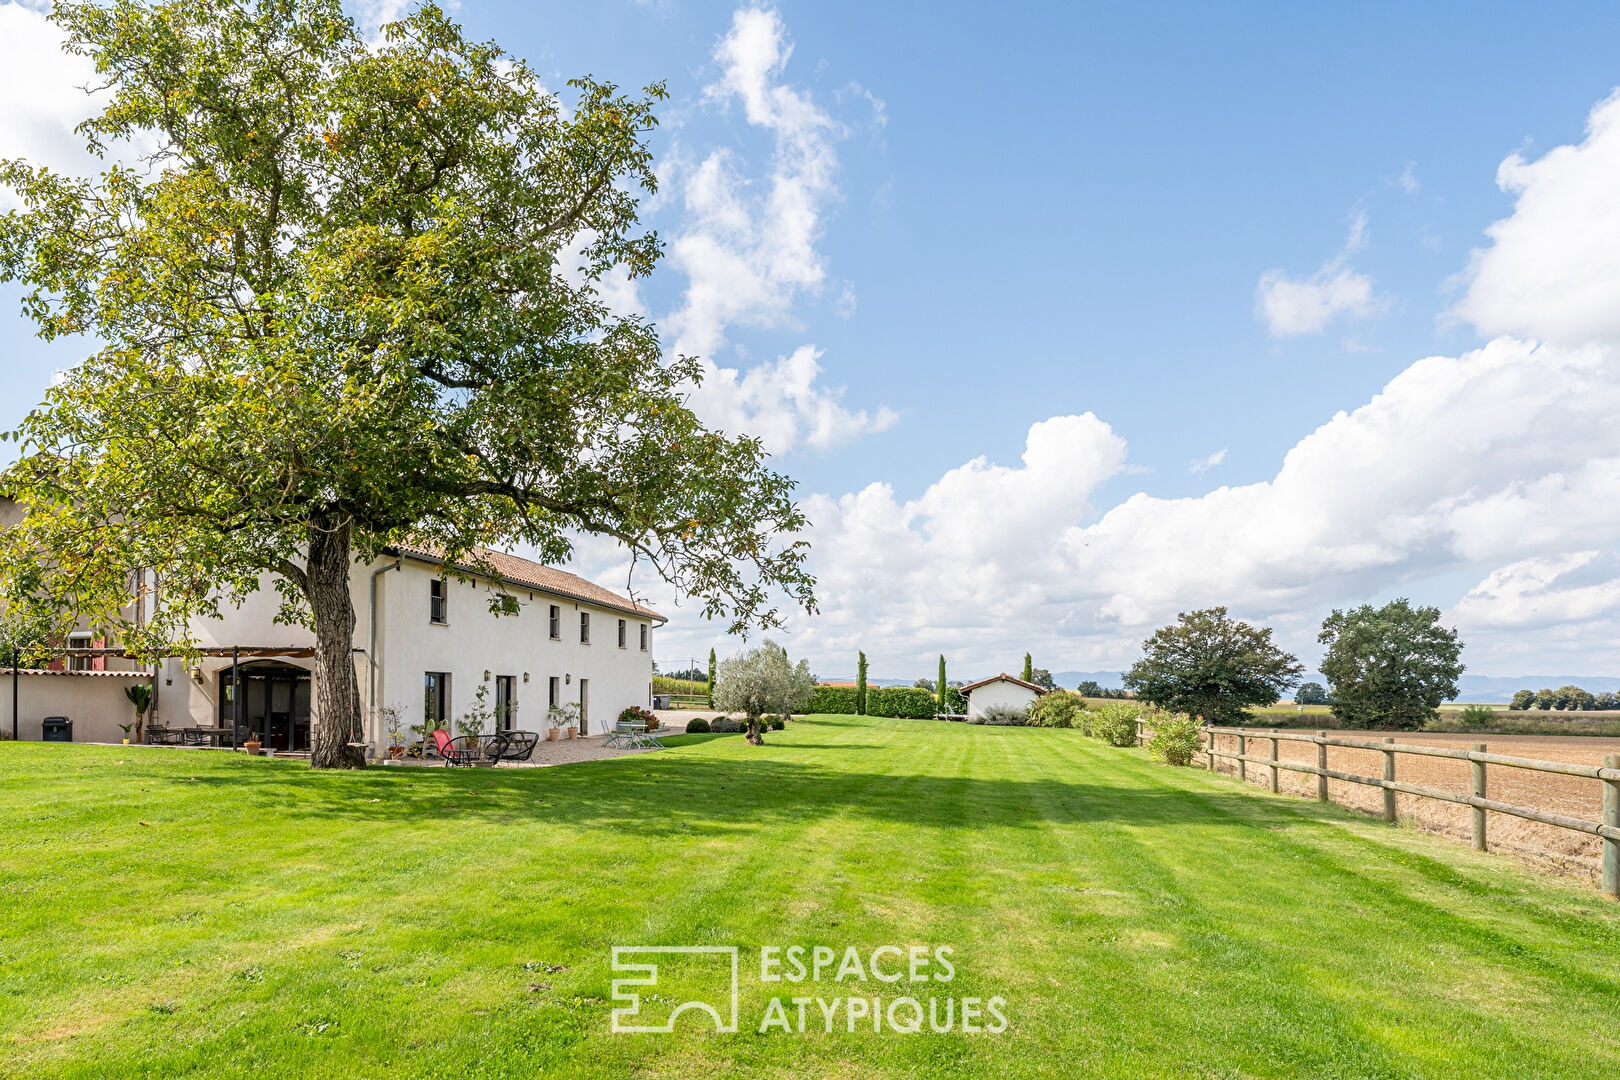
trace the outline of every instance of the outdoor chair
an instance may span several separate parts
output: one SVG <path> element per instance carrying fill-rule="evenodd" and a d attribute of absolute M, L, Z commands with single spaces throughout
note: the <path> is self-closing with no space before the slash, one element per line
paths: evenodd
<path fill-rule="evenodd" d="M 501 733 L 506 743 L 495 760 L 500 761 L 529 761 L 540 737 L 534 732 L 513 730 Z"/>
<path fill-rule="evenodd" d="M 506 735 L 471 735 L 452 738 L 442 729 L 437 729 L 433 733 L 436 750 L 448 766 L 472 766 L 482 762 L 498 762 L 507 745 Z"/>

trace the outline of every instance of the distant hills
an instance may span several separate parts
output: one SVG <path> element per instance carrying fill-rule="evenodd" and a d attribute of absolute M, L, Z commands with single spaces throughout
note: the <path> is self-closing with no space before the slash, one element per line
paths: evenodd
<path fill-rule="evenodd" d="M 1458 701 L 1485 703 L 1508 702 L 1516 691 L 1523 689 L 1535 690 L 1573 685 L 1595 694 L 1607 691 L 1620 693 L 1620 676 L 1536 675 L 1501 677 L 1465 673 L 1459 680 Z M 1053 678 L 1060 687 L 1072 689 L 1085 680 L 1096 681 L 1102 688 L 1120 688 L 1123 674 L 1117 670 L 1104 671 L 1067 671 L 1053 672 Z M 911 686 L 915 680 L 871 678 L 868 684 L 876 686 Z M 996 674 L 992 672 L 977 674 L 971 679 L 953 672 L 950 678 L 970 681 Z M 1306 675 L 1307 680 L 1326 682 L 1315 672 Z M 853 682 L 854 675 L 833 677 Z"/>

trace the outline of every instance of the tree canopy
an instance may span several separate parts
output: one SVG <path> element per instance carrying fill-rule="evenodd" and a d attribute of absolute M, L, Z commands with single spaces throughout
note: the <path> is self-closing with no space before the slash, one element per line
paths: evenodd
<path fill-rule="evenodd" d="M 1328 648 L 1318 668 L 1330 683 L 1333 712 L 1346 727 L 1362 729 L 1385 728 L 1414 731 L 1438 716 L 1438 705 L 1458 694 L 1457 680 L 1465 668 L 1460 661 L 1462 645 L 1455 630 L 1441 627 L 1438 607 L 1413 607 L 1405 598 L 1381 606 L 1365 605 L 1347 612 L 1334 610 L 1324 623 L 1318 640 Z"/>
<path fill-rule="evenodd" d="M 1241 722 L 1247 707 L 1275 704 L 1282 692 L 1296 683 L 1303 668 L 1295 657 L 1272 644 L 1271 630 L 1228 618 L 1226 607 L 1217 607 L 1179 614 L 1177 623 L 1159 629 L 1143 643 L 1143 655 L 1124 676 L 1124 685 L 1139 698 L 1167 710 L 1198 716 L 1211 723 Z"/>
<path fill-rule="evenodd" d="M 61 2 L 53 10 L 71 51 L 90 57 L 111 98 L 80 130 L 98 152 L 120 143 L 151 148 L 144 170 L 115 164 L 88 181 L 16 161 L 0 162 L 0 178 L 22 205 L 0 221 L 0 278 L 22 284 L 24 310 L 47 340 L 83 334 L 97 344 L 16 431 L 21 455 L 2 480 L 26 512 L 0 556 L 6 602 L 67 622 L 81 615 L 115 631 L 139 655 L 157 656 L 188 645 L 188 625 L 270 582 L 283 594 L 283 617 L 316 630 L 314 763 L 358 765 L 359 704 L 353 669 L 350 567 L 408 539 L 496 578 L 481 549 L 524 544 L 546 562 L 566 562 L 580 533 L 610 536 L 734 630 L 778 622 L 780 605 L 815 608 L 791 480 L 768 468 L 758 439 L 707 429 L 688 405 L 701 371 L 695 357 L 663 357 L 654 326 L 608 308 L 598 289 L 609 276 L 645 277 L 662 254 L 658 236 L 638 225 L 638 198 L 657 189 L 648 139 L 662 85 L 632 95 L 591 77 L 571 81 L 566 103 L 493 44 L 469 41 L 438 7 L 427 3 L 367 46 L 337 0 Z M 162 606 L 140 627 L 126 618 L 132 570 L 145 567 L 162 581 Z"/>
<path fill-rule="evenodd" d="M 747 741 L 756 745 L 764 743 L 760 717 L 769 713 L 789 713 L 803 709 L 815 688 L 815 680 L 806 659 L 793 664 L 782 646 L 768 640 L 759 646 L 720 662 L 713 698 L 716 708 L 729 712 L 742 712 L 747 719 Z"/>
<path fill-rule="evenodd" d="M 1329 700 L 1326 688 L 1320 682 L 1311 681 L 1301 684 L 1296 692 L 1294 700 L 1297 704 L 1306 705 L 1318 705 L 1327 704 Z"/>

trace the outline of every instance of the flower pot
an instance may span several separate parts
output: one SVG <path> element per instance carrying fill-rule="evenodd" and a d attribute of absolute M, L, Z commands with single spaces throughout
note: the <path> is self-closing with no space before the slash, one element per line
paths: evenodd
<path fill-rule="evenodd" d="M 567 738 L 572 739 L 576 738 L 578 734 L 578 730 L 576 726 L 570 725 L 567 729 Z"/>
<path fill-rule="evenodd" d="M 243 749 L 250 754 L 255 755 L 259 754 L 261 749 L 262 743 L 257 740 L 248 740 L 243 743 Z"/>
<path fill-rule="evenodd" d="M 557 741 L 559 736 L 558 733 L 558 729 L 553 728 L 548 731 L 548 741 Z"/>
<path fill-rule="evenodd" d="M 403 760 L 405 753 L 405 748 L 402 746 L 389 746 L 388 749 L 389 758 L 393 760 Z"/>
<path fill-rule="evenodd" d="M 126 736 L 122 741 L 124 745 L 130 745 L 130 739 Z"/>

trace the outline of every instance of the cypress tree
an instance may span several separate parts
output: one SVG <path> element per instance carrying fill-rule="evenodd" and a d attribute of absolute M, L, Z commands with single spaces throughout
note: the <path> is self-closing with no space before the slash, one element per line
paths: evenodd
<path fill-rule="evenodd" d="M 716 680 L 717 662 L 715 649 L 711 647 L 708 665 L 707 692 L 707 708 L 712 710 L 714 706 L 714 688 Z"/>
<path fill-rule="evenodd" d="M 1032 657 L 1030 653 L 1026 652 L 1022 676 L 1023 681 L 1028 682 L 1033 682 L 1033 674 Z"/>
<path fill-rule="evenodd" d="M 858 655 L 858 665 L 856 695 L 856 711 L 858 715 L 866 715 L 868 662 L 863 650 Z"/>
<path fill-rule="evenodd" d="M 946 664 L 945 659 L 941 653 L 939 658 L 938 667 L 937 688 L 938 710 L 942 715 L 948 712 L 946 700 L 947 687 L 946 676 Z"/>

